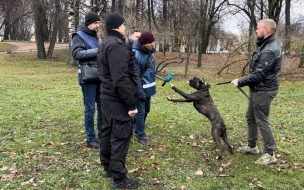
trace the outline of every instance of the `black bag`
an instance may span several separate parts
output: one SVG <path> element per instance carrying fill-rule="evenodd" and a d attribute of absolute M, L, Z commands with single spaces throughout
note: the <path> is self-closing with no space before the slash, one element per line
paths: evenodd
<path fill-rule="evenodd" d="M 92 61 L 89 61 L 81 63 L 81 76 L 83 81 L 86 82 L 100 82 L 99 75 L 98 77 L 97 63 Z"/>

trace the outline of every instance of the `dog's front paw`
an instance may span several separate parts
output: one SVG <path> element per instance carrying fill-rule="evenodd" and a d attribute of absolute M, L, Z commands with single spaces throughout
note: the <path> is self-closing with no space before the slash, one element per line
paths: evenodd
<path fill-rule="evenodd" d="M 172 101 L 171 97 L 167 97 L 168 102 L 169 101 Z"/>
<path fill-rule="evenodd" d="M 175 86 L 172 84 L 170 84 L 170 88 L 173 88 Z"/>

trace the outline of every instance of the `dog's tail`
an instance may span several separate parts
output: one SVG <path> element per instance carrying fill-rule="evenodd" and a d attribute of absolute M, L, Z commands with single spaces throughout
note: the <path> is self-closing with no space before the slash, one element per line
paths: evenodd
<path fill-rule="evenodd" d="M 226 126 L 225 124 L 222 128 L 222 130 L 221 137 L 224 142 L 227 146 L 230 153 L 233 154 L 233 150 L 232 146 L 228 141 L 226 127 Z"/>

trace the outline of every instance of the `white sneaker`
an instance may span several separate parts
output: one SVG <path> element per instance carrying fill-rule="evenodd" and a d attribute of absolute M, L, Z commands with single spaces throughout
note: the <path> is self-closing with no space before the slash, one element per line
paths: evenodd
<path fill-rule="evenodd" d="M 239 152 L 253 154 L 258 154 L 259 152 L 259 150 L 257 146 L 253 148 L 252 148 L 248 146 L 244 146 L 246 147 L 242 147 L 238 149 Z"/>
<path fill-rule="evenodd" d="M 270 154 L 266 153 L 264 155 L 254 162 L 257 164 L 265 165 L 272 164 L 276 163 L 277 161 L 277 160 L 274 154 L 273 155 L 272 157 Z"/>

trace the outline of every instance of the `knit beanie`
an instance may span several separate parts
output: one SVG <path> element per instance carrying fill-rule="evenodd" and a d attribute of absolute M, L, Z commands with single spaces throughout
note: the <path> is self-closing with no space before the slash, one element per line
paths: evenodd
<path fill-rule="evenodd" d="M 143 32 L 142 32 L 139 38 L 139 41 L 141 45 L 143 45 L 151 43 L 155 41 L 154 35 L 149 31 L 147 30 Z"/>
<path fill-rule="evenodd" d="M 100 21 L 100 19 L 97 13 L 93 12 L 94 11 L 89 11 L 85 16 L 85 26 L 87 26 L 97 21 Z"/>
<path fill-rule="evenodd" d="M 117 28 L 122 25 L 125 21 L 124 17 L 119 14 L 115 12 L 112 12 L 108 14 L 106 18 L 106 30 L 109 30 Z"/>

